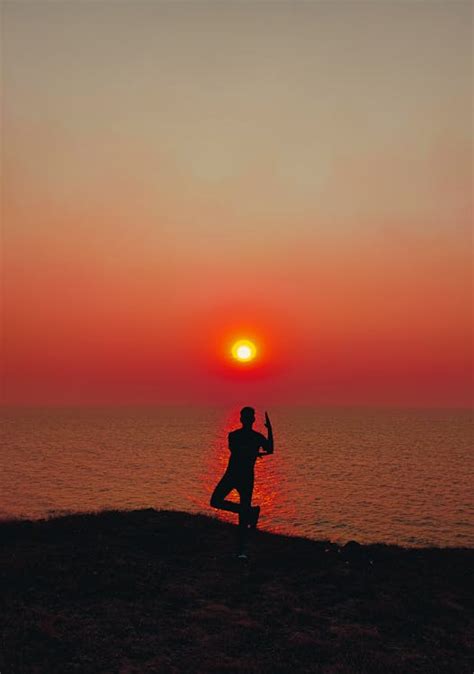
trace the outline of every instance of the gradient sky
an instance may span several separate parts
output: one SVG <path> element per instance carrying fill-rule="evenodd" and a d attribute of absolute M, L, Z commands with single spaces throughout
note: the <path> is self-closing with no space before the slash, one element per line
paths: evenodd
<path fill-rule="evenodd" d="M 472 382 L 472 4 L 454 1 L 174 2 L 108 1 L 60 2 L 2 1 L 2 145 L 4 401 L 8 403 L 205 402 L 432 405 L 470 406 Z M 254 336 L 264 353 L 257 367 L 244 371 L 228 366 L 222 355 L 231 336 Z"/>

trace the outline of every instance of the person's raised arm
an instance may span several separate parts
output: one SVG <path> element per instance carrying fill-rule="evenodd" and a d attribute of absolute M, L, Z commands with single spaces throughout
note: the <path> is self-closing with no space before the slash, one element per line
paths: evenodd
<path fill-rule="evenodd" d="M 267 437 L 263 447 L 265 452 L 259 455 L 262 456 L 273 453 L 274 449 L 273 433 L 271 423 L 267 412 L 265 412 L 265 425 L 267 429 Z"/>
<path fill-rule="evenodd" d="M 265 412 L 265 425 L 267 429 L 267 449 L 268 453 L 273 453 L 274 449 L 274 445 L 273 434 L 272 426 L 267 412 Z"/>

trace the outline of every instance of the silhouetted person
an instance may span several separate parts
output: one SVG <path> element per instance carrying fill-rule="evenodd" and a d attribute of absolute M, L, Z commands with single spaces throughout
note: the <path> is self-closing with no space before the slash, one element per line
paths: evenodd
<path fill-rule="evenodd" d="M 251 505 L 254 482 L 254 468 L 257 457 L 261 457 L 273 453 L 273 436 L 271 424 L 267 413 L 265 411 L 265 423 L 268 433 L 268 438 L 252 429 L 255 419 L 255 410 L 251 407 L 243 407 L 240 413 L 242 427 L 230 432 L 228 436 L 229 449 L 231 453 L 226 471 L 213 492 L 210 503 L 213 507 L 239 514 L 239 556 L 244 557 L 245 531 L 248 526 L 256 527 L 260 512 L 260 507 Z M 234 489 L 239 493 L 240 499 L 239 504 L 226 500 L 226 496 Z M 259 452 L 261 447 L 264 452 Z"/>

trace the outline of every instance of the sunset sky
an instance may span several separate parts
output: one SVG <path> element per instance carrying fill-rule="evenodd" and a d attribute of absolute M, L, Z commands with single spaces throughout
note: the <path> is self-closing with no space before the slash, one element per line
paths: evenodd
<path fill-rule="evenodd" d="M 472 399 L 472 3 L 458 1 L 170 2 L 112 1 L 59 2 L 6 0 L 2 4 L 2 163 L 4 403 L 13 404 L 88 403 L 284 403 L 470 406 Z M 255 339 L 259 354 L 249 366 L 228 361 L 229 345 L 236 338 Z"/>

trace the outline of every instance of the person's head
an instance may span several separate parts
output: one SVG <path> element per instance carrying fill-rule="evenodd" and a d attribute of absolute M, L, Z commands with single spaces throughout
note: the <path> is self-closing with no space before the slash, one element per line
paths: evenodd
<path fill-rule="evenodd" d="M 240 418 L 241 422 L 244 427 L 251 427 L 255 420 L 255 412 L 254 408 L 246 406 L 242 408 L 240 414 Z"/>

